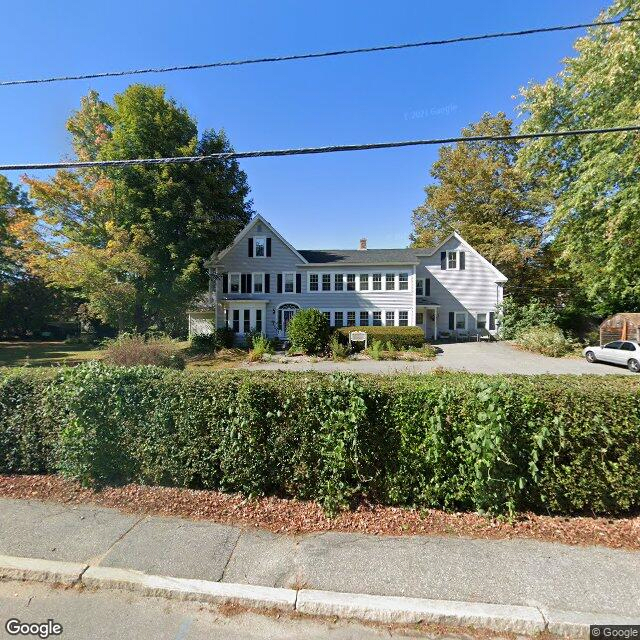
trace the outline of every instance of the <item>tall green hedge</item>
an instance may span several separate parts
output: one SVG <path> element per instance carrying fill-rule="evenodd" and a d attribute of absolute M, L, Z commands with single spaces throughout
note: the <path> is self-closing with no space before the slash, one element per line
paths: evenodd
<path fill-rule="evenodd" d="M 146 367 L 126 369 L 94 363 L 43 374 L 29 370 L 0 374 L 0 473 L 38 473 L 55 470 L 89 485 L 131 482 L 235 491 L 251 496 L 269 494 L 317 500 L 331 513 L 364 498 L 385 504 L 509 513 L 530 509 L 556 513 L 626 513 L 640 508 L 640 383 L 621 377 L 488 376 L 461 374 L 410 376 L 356 376 L 269 372 L 189 373 Z"/>
<path fill-rule="evenodd" d="M 422 328 L 414 326 L 349 326 L 338 328 L 335 330 L 340 339 L 344 344 L 348 343 L 349 333 L 353 331 L 361 331 L 367 333 L 369 345 L 375 339 L 392 343 L 395 348 L 400 350 L 412 347 L 421 347 L 425 342 L 425 336 Z"/>

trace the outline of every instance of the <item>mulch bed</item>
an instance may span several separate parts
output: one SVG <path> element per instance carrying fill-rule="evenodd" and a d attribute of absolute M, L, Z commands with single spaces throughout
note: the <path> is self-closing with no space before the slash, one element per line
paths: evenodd
<path fill-rule="evenodd" d="M 622 518 L 545 516 L 526 512 L 510 523 L 472 513 L 449 513 L 434 509 L 414 510 L 363 504 L 353 511 L 345 512 L 332 519 L 327 517 L 316 503 L 271 497 L 249 500 L 238 495 L 212 491 L 132 485 L 95 491 L 53 475 L 40 476 L 0 476 L 0 497 L 62 502 L 66 504 L 89 504 L 115 508 L 128 513 L 182 517 L 250 527 L 259 527 L 276 533 L 299 534 L 330 531 L 382 535 L 429 535 L 495 539 L 533 539 L 577 545 L 598 545 L 614 548 L 640 550 L 640 516 Z"/>

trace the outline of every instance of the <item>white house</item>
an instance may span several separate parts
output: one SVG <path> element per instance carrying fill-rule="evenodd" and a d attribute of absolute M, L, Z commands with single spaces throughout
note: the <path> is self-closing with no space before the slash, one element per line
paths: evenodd
<path fill-rule="evenodd" d="M 258 215 L 238 234 L 232 244 L 207 262 L 210 274 L 209 301 L 218 327 L 228 326 L 241 335 L 250 331 L 260 331 L 269 336 L 285 337 L 288 322 L 298 309 L 314 307 L 326 314 L 332 326 L 363 325 L 421 326 L 427 339 L 436 339 L 440 333 L 485 330 L 492 334 L 496 333 L 496 311 L 503 298 L 503 285 L 508 279 L 455 232 L 434 249 L 368 249 L 364 238 L 357 250 L 298 250 L 288 243 L 268 221 Z M 202 310 L 189 315 L 190 333 L 206 332 Z"/>

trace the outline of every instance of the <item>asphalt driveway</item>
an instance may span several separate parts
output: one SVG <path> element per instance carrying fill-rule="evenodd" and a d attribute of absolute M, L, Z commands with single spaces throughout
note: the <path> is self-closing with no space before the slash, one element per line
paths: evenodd
<path fill-rule="evenodd" d="M 264 362 L 245 365 L 251 369 L 295 371 L 316 371 L 327 372 L 346 371 L 366 373 L 420 373 L 427 372 L 439 367 L 444 369 L 493 374 L 522 374 L 526 375 L 545 374 L 631 375 L 640 375 L 631 373 L 624 367 L 599 363 L 589 364 L 584 359 L 572 358 L 552 358 L 518 350 L 503 342 L 491 343 L 469 342 L 439 345 L 442 352 L 433 361 L 421 362 L 381 361 L 368 360 L 335 362 L 331 361 L 307 362 L 293 362 L 286 364 Z"/>

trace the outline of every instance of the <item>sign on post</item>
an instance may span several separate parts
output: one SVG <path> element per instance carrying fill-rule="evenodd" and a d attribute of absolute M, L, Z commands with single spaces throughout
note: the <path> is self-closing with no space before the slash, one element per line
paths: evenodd
<path fill-rule="evenodd" d="M 351 345 L 352 342 L 364 342 L 364 348 L 367 349 L 367 333 L 362 331 L 353 331 L 349 333 L 349 344 Z"/>

